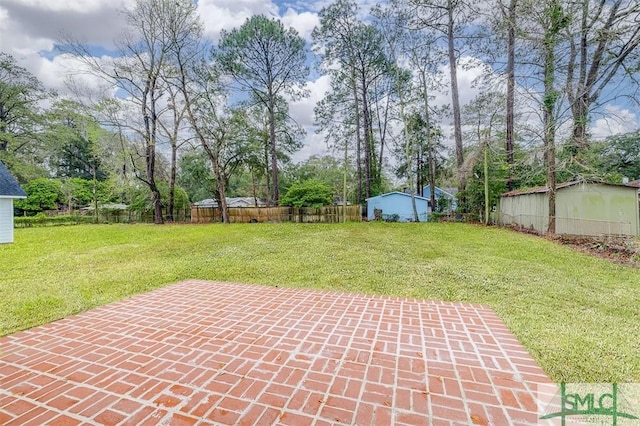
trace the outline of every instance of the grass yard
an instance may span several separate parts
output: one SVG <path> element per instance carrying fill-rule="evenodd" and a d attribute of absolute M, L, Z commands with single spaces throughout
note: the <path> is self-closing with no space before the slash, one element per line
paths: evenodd
<path fill-rule="evenodd" d="M 16 244 L 0 245 L 0 335 L 4 335 L 187 278 L 192 278 L 323 289 L 486 304 L 493 308 L 554 381 L 578 382 L 595 381 L 640 382 L 640 270 L 614 264 L 535 237 L 500 229 L 463 224 L 415 224 L 355 223 L 343 225 L 256 224 L 252 225 L 96 225 L 18 229 L 15 234 Z"/>

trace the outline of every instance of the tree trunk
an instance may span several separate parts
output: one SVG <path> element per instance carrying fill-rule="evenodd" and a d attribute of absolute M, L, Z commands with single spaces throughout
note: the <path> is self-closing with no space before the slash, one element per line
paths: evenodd
<path fill-rule="evenodd" d="M 364 154 L 365 158 L 365 199 L 371 197 L 371 180 L 372 176 L 371 171 L 371 143 L 370 139 L 371 137 L 369 119 L 370 118 L 369 114 L 365 76 L 363 71 L 362 73 L 361 90 L 363 125 L 365 150 Z"/>
<path fill-rule="evenodd" d="M 431 119 L 429 103 L 429 96 L 427 84 L 427 78 L 425 70 L 423 68 L 421 71 L 423 93 L 422 94 L 425 112 L 425 119 L 426 131 L 428 163 L 429 177 L 430 195 L 431 213 L 435 212 L 437 207 L 437 201 L 435 195 L 435 147 L 433 143 L 431 131 Z"/>
<path fill-rule="evenodd" d="M 487 225 L 489 224 L 489 210 L 490 212 L 489 200 L 490 196 L 489 191 L 489 181 L 488 158 L 488 146 L 489 142 L 487 138 L 484 143 L 483 156 L 484 187 L 484 224 Z"/>
<path fill-rule="evenodd" d="M 556 124 L 555 107 L 559 95 L 555 88 L 555 63 L 556 59 L 555 50 L 557 43 L 557 35 L 567 23 L 558 0 L 549 0 L 546 13 L 550 23 L 545 30 L 543 44 L 543 62 L 544 85 L 543 108 L 544 142 L 549 201 L 548 232 L 552 234 L 556 233 L 556 186 L 555 141 Z"/>
<path fill-rule="evenodd" d="M 269 87 L 269 100 L 268 98 L 269 106 L 268 108 L 269 122 L 270 150 L 273 193 L 272 201 L 274 205 L 278 205 L 279 199 L 278 165 L 277 162 L 276 131 L 275 130 L 275 103 L 274 101 L 271 87 Z"/>
<path fill-rule="evenodd" d="M 624 13 L 620 8 L 624 9 L 623 2 L 619 0 L 609 3 L 604 8 L 605 0 L 600 0 L 594 9 L 590 9 L 592 3 L 587 0 L 581 0 L 580 5 L 582 14 L 579 46 L 576 50 L 575 43 L 571 43 L 572 50 L 568 66 L 570 70 L 566 89 L 571 106 L 573 122 L 571 150 L 572 157 L 588 149 L 588 134 L 587 129 L 589 118 L 589 110 L 592 104 L 596 102 L 602 91 L 618 71 L 630 54 L 638 49 L 640 42 L 640 32 L 637 25 L 629 25 L 629 19 L 634 16 L 637 23 L 638 5 Z M 593 23 L 601 18 L 604 10 L 609 15 L 602 21 L 603 29 L 598 29 Z M 577 84 L 574 85 L 573 70 L 578 59 L 579 72 Z M 620 50 L 614 47 L 617 41 L 621 42 Z M 633 29 L 633 33 L 626 32 L 623 28 Z"/>
<path fill-rule="evenodd" d="M 572 140 L 572 155 L 575 155 L 586 150 L 588 144 L 587 141 L 588 137 L 587 133 L 588 115 L 588 97 L 586 94 L 578 97 L 571 107 L 573 119 Z"/>
<path fill-rule="evenodd" d="M 221 178 L 222 174 L 220 170 L 217 152 L 212 150 L 205 137 L 193 111 L 191 98 L 189 94 L 186 76 L 186 72 L 185 67 L 180 58 L 178 57 L 179 70 L 180 74 L 180 89 L 184 98 L 186 111 L 190 122 L 195 133 L 203 148 L 207 153 L 210 159 L 213 171 L 217 181 L 217 188 L 219 196 L 221 199 L 219 206 L 221 210 L 223 223 L 230 224 L 228 210 L 226 203 L 226 194 L 224 182 Z"/>
<path fill-rule="evenodd" d="M 214 167 L 214 173 L 216 177 L 217 185 L 217 192 L 219 195 L 219 201 L 218 201 L 221 213 L 222 213 L 222 222 L 226 224 L 230 223 L 229 213 L 227 204 L 226 200 L 225 181 L 223 177 L 221 172 L 220 167 Z"/>
<path fill-rule="evenodd" d="M 170 174 L 169 179 L 169 194 L 166 215 L 166 220 L 173 222 L 175 219 L 175 191 L 177 167 L 177 153 L 179 145 L 178 142 L 180 121 L 181 122 L 184 115 L 184 110 L 178 111 L 177 98 L 177 94 L 171 86 L 169 88 L 170 97 L 170 101 L 173 106 L 171 109 L 173 112 L 173 125 L 172 130 L 170 134 L 164 126 L 163 127 L 170 138 L 171 146 Z"/>
<path fill-rule="evenodd" d="M 257 184 L 255 174 L 253 170 L 251 170 L 250 173 L 251 173 L 252 185 L 252 193 L 254 201 L 254 207 L 258 208 L 257 189 Z"/>
<path fill-rule="evenodd" d="M 376 101 L 376 110 L 378 118 L 378 123 L 380 139 L 380 145 L 379 154 L 375 161 L 376 166 L 374 174 L 378 187 L 382 186 L 381 185 L 381 178 L 382 168 L 384 157 L 384 148 L 386 143 L 387 127 L 389 113 L 391 100 L 391 96 L 388 96 L 385 102 L 384 112 L 384 116 L 382 119 L 380 116 L 380 108 L 379 101 Z M 375 146 L 372 146 L 372 151 L 375 156 Z M 372 136 L 372 142 L 374 139 Z"/>
<path fill-rule="evenodd" d="M 271 206 L 273 205 L 272 200 L 272 195 L 270 179 L 269 158 L 269 146 L 270 148 L 269 138 L 265 138 L 263 146 L 264 146 L 264 162 L 265 170 L 264 168 L 265 178 L 265 193 L 267 205 Z"/>
<path fill-rule="evenodd" d="M 454 134 L 456 154 L 456 159 L 458 182 L 458 190 L 464 190 L 466 184 L 462 169 L 464 160 L 463 155 L 462 133 L 461 126 L 461 116 L 458 85 L 457 78 L 457 59 L 455 50 L 454 25 L 455 21 L 452 0 L 448 0 L 448 23 L 447 30 L 448 52 L 450 70 L 452 106 L 454 125 Z"/>
<path fill-rule="evenodd" d="M 403 134 L 405 141 L 405 152 L 407 167 L 407 173 L 413 216 L 413 222 L 419 222 L 419 217 L 416 202 L 416 192 L 413 186 L 413 179 L 411 175 L 411 164 L 413 159 L 411 142 L 408 131 L 407 122 L 404 111 L 405 111 L 404 106 L 405 106 L 403 92 L 400 81 L 399 76 L 396 74 L 397 89 L 399 98 L 400 116 L 403 127 Z M 416 170 L 416 175 L 419 176 L 420 171 L 419 166 Z"/>
<path fill-rule="evenodd" d="M 431 212 L 437 211 L 437 202 L 435 194 L 435 169 L 434 150 L 431 146 L 428 153 L 429 169 L 429 176 L 430 196 Z"/>
<path fill-rule="evenodd" d="M 1 136 L 6 134 L 7 125 L 5 123 L 5 117 L 2 115 L 0 115 L 0 151 L 6 152 L 8 149 L 8 138 Z"/>
<path fill-rule="evenodd" d="M 163 224 L 161 196 L 155 181 L 155 158 L 157 119 L 155 112 L 155 92 L 154 88 L 155 82 L 153 78 L 149 76 L 143 97 L 142 112 L 144 119 L 146 143 L 145 155 L 146 171 L 145 181 L 149 188 L 152 194 L 152 198 L 154 213 L 154 224 Z"/>
<path fill-rule="evenodd" d="M 172 143 L 171 158 L 170 174 L 169 181 L 169 193 L 166 217 L 167 221 L 173 222 L 174 220 L 175 189 L 176 172 L 177 164 L 177 147 L 176 143 L 177 139 L 173 139 Z"/>
<path fill-rule="evenodd" d="M 549 198 L 548 203 L 549 216 L 548 217 L 548 232 L 555 235 L 556 229 L 556 178 L 555 155 L 555 120 L 553 108 L 550 109 L 545 106 L 543 121 L 544 121 L 544 134 L 545 160 L 547 172 L 547 182 Z M 548 89 L 547 86 L 548 84 L 545 78 L 545 93 Z M 545 76 L 548 71 L 545 63 Z"/>
<path fill-rule="evenodd" d="M 226 190 L 225 181 L 218 161 L 219 155 L 217 151 L 213 150 L 204 138 L 200 131 L 196 129 L 196 133 L 200 139 L 202 145 L 210 160 L 212 166 L 212 170 L 216 179 L 218 199 L 218 204 L 222 219 L 222 222 L 226 224 L 230 223 L 229 214 L 226 199 Z"/>
<path fill-rule="evenodd" d="M 585 149 L 587 145 L 587 130 L 589 97 L 590 89 L 586 87 L 588 78 L 587 75 L 587 58 L 589 54 L 589 42 L 588 38 L 589 34 L 589 1 L 583 1 L 582 6 L 581 27 L 579 47 L 579 79 L 576 90 L 576 95 L 571 106 L 573 119 L 572 140 L 572 148 L 571 153 L 573 157 Z M 595 56 L 600 56 L 596 50 Z M 618 9 L 614 4 L 614 9 Z"/>
<path fill-rule="evenodd" d="M 517 0 L 510 0 L 508 11 L 507 57 L 507 65 L 506 69 L 507 79 L 506 108 L 506 149 L 508 170 L 507 189 L 509 191 L 515 189 L 513 170 L 515 161 L 514 152 L 514 142 L 515 138 L 514 129 L 515 88 L 515 46 L 516 10 Z"/>
<path fill-rule="evenodd" d="M 94 215 L 94 219 L 95 223 L 99 223 L 99 212 L 98 208 L 97 189 L 96 163 L 95 158 L 94 156 L 92 175 L 93 173 L 93 186 L 92 191 L 93 199 Z"/>
<path fill-rule="evenodd" d="M 343 223 L 346 223 L 347 219 L 346 211 L 347 199 L 347 185 L 348 163 L 348 143 L 345 138 L 344 154 L 343 165 L 343 180 L 342 207 Z"/>
<path fill-rule="evenodd" d="M 355 67 L 352 63 L 351 81 L 354 99 L 356 132 L 356 159 L 357 181 L 358 182 L 357 189 L 357 204 L 363 204 L 362 191 L 362 173 L 361 150 L 360 120 L 360 113 L 358 93 L 355 69 Z"/>
<path fill-rule="evenodd" d="M 424 197 L 423 185 L 424 187 L 423 180 L 423 175 L 422 158 L 421 147 L 419 147 L 416 154 L 416 171 L 417 169 L 416 178 L 416 192 L 419 196 Z"/>
<path fill-rule="evenodd" d="M 154 208 L 154 224 L 163 224 L 162 204 L 161 195 L 155 183 L 151 189 Z"/>
<path fill-rule="evenodd" d="M 160 224 L 164 223 L 163 219 L 162 208 L 162 204 L 161 195 L 155 183 L 150 187 L 151 189 L 154 208 L 154 224 Z"/>
<path fill-rule="evenodd" d="M 155 180 L 155 145 L 151 143 L 147 146 L 146 155 L 146 173 L 147 175 L 146 179 L 150 190 L 152 194 L 152 199 L 154 211 L 154 224 L 163 224 L 162 205 L 161 196 Z"/>
<path fill-rule="evenodd" d="M 151 99 L 150 109 L 151 115 L 151 144 L 153 153 L 152 154 L 152 165 L 150 174 L 150 178 L 153 184 L 152 193 L 153 191 L 154 205 L 154 224 L 161 224 L 165 221 L 163 220 L 162 207 L 163 207 L 160 192 L 155 181 L 155 153 L 157 145 L 158 119 L 156 108 L 156 103 L 159 96 L 156 95 L 157 83 L 157 73 L 152 80 L 150 95 Z"/>

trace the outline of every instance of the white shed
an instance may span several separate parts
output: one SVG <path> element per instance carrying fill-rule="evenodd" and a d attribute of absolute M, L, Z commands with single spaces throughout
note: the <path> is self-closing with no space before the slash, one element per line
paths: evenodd
<path fill-rule="evenodd" d="M 602 235 L 623 235 L 636 236 L 640 235 L 640 216 L 637 189 L 630 186 L 596 182 L 574 181 L 557 185 L 556 200 L 556 234 L 563 234 L 597 236 Z M 498 221 L 502 224 L 517 224 L 523 227 L 543 232 L 547 232 L 548 218 L 549 191 L 547 187 L 537 187 L 531 189 L 512 191 L 501 195 L 498 211 Z"/>
<path fill-rule="evenodd" d="M 26 198 L 26 194 L 15 179 L 0 160 L 0 243 L 12 243 L 14 239 L 14 218 L 13 199 L 19 199 Z"/>

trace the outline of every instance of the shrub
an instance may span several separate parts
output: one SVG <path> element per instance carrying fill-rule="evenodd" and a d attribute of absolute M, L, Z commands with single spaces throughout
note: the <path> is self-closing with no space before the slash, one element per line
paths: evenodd
<path fill-rule="evenodd" d="M 298 207 L 311 207 L 318 208 L 327 205 L 331 205 L 333 202 L 333 194 L 332 189 L 328 186 L 315 180 L 311 179 L 300 183 L 296 183 L 291 186 L 285 195 L 285 196 L 280 199 L 280 205 Z"/>
<path fill-rule="evenodd" d="M 48 216 L 43 213 L 39 213 L 34 216 L 19 216 L 14 218 L 14 226 L 18 228 L 51 226 L 64 225 L 71 225 L 85 223 L 93 223 L 93 217 L 76 215 L 66 215 Z"/>
<path fill-rule="evenodd" d="M 24 188 L 28 198 L 21 200 L 15 201 L 15 207 L 20 210 L 32 212 L 40 212 L 44 210 L 58 209 L 57 201 L 61 198 L 61 182 L 54 179 L 39 178 L 28 182 Z"/>

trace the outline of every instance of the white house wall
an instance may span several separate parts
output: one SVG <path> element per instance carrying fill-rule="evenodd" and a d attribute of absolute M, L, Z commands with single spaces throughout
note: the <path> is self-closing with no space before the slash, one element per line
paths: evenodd
<path fill-rule="evenodd" d="M 14 239 L 13 209 L 13 200 L 8 198 L 0 198 L 0 243 L 12 243 Z"/>

